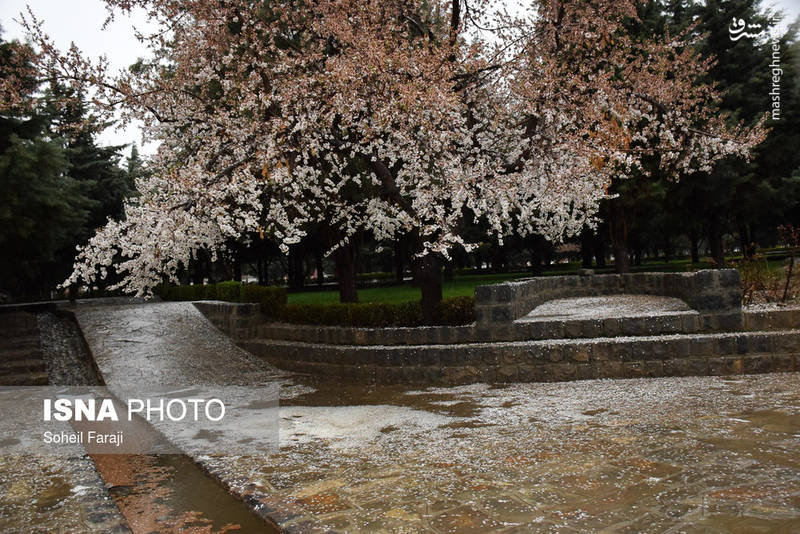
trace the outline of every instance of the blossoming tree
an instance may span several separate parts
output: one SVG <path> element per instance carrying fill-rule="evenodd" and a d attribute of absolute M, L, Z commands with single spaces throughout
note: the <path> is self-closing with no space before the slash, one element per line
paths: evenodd
<path fill-rule="evenodd" d="M 334 231 L 330 249 L 343 248 L 357 231 L 369 230 L 380 240 L 405 232 L 415 236 L 425 318 L 432 321 L 441 295 L 440 261 L 455 244 L 469 248 L 457 231 L 463 216 L 483 219 L 494 234 L 537 232 L 554 241 L 573 234 L 590 223 L 612 180 L 649 173 L 686 173 L 707 167 L 726 153 L 746 153 L 760 139 L 760 129 L 730 132 L 714 114 L 716 92 L 698 80 L 708 65 L 696 59 L 686 42 L 635 41 L 625 30 L 624 21 L 636 16 L 633 0 L 595 0 L 591 2 L 536 0 L 523 16 L 512 16 L 491 0 L 321 0 L 309 3 L 293 0 L 106 0 L 111 9 L 144 8 L 165 30 L 147 38 L 155 57 L 113 77 L 103 64 L 86 61 L 75 49 L 62 55 L 50 43 L 36 20 L 28 16 L 28 27 L 42 51 L 40 67 L 46 77 L 94 89 L 96 102 L 122 108 L 126 119 L 142 119 L 147 135 L 162 142 L 121 221 L 111 221 L 80 251 L 70 283 L 92 283 L 113 268 L 125 275 L 118 287 L 139 294 L 179 271 L 201 248 L 215 251 L 227 241 L 252 232 L 270 235 L 285 247 L 299 241 L 312 225 L 325 224 Z"/>

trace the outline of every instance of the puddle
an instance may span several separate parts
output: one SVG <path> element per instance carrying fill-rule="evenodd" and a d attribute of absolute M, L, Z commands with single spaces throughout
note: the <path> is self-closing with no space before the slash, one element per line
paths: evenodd
<path fill-rule="evenodd" d="M 735 417 L 749 421 L 750 424 L 769 432 L 785 433 L 794 435 L 800 433 L 800 414 L 788 414 L 784 412 L 769 410 L 761 410 L 757 411 L 745 412 L 736 415 Z"/>
<path fill-rule="evenodd" d="M 276 533 L 281 531 L 257 517 L 242 503 L 234 499 L 187 458 L 181 455 L 93 455 L 92 459 L 105 480 L 110 494 L 125 517 L 134 533 L 168 533 L 177 532 L 212 534 L 231 532 Z"/>
<path fill-rule="evenodd" d="M 176 533 L 219 534 L 229 532 L 275 533 L 281 531 L 257 516 L 241 502 L 226 491 L 185 455 L 128 455 L 116 454 L 91 456 L 117 506 L 135 534 Z M 48 363 L 51 385 L 76 385 L 101 384 L 76 324 L 67 317 L 48 313 L 39 315 L 39 324 L 42 331 L 43 352 Z M 47 485 L 38 493 L 33 505 L 40 510 L 58 508 L 64 500 L 81 490 L 59 476 L 48 478 Z"/>

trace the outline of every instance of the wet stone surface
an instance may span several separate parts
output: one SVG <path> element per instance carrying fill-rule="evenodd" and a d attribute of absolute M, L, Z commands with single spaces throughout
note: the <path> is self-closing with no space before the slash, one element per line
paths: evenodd
<path fill-rule="evenodd" d="M 204 457 L 197 460 L 261 514 L 269 515 L 288 531 L 399 532 L 781 532 L 800 531 L 800 377 L 797 373 L 720 377 L 602 380 L 545 384 L 475 385 L 446 388 L 353 385 L 290 377 L 241 352 L 186 303 L 171 303 L 81 312 L 78 317 L 107 381 L 132 386 L 136 381 L 169 379 L 197 383 L 263 383 L 273 379 L 282 383 L 281 451 L 267 456 L 255 450 L 247 457 Z"/>
<path fill-rule="evenodd" d="M 674 315 L 679 312 L 690 313 L 697 316 L 697 312 L 690 309 L 685 302 L 677 298 L 652 295 L 645 295 L 624 294 L 618 295 L 556 299 L 542 303 L 518 321 L 529 322 L 560 320 L 591 319 L 621 318 L 628 317 L 653 317 L 665 315 Z"/>
<path fill-rule="evenodd" d="M 89 457 L 85 455 L 71 457 L 52 455 L 0 455 L 0 532 L 7 533 L 123 533 L 130 532 L 122 515 L 110 497 L 103 480 Z M 51 385 L 93 385 L 99 383 L 82 347 L 76 323 L 48 312 L 38 315 L 42 355 L 46 363 Z M 67 423 L 63 423 L 63 430 L 71 430 Z"/>

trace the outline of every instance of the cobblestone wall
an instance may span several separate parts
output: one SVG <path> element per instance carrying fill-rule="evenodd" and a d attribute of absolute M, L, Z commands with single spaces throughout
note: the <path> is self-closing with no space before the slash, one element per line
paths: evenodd
<path fill-rule="evenodd" d="M 264 323 L 255 305 L 199 301 L 196 306 L 216 325 L 245 349 L 285 370 L 359 380 L 398 382 L 439 383 L 564 381 L 574 379 L 736 374 L 800 370 L 800 308 L 740 314 L 740 322 L 750 331 L 713 331 L 700 324 L 697 315 L 689 313 L 677 316 L 497 324 L 456 327 L 364 329 Z M 706 314 L 706 318 L 717 320 L 720 315 Z"/>

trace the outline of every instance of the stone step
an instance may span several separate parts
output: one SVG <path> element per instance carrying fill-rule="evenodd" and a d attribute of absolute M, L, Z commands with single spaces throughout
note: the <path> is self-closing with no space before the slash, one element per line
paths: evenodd
<path fill-rule="evenodd" d="M 18 359 L 20 360 L 0 361 L 0 376 L 5 375 L 11 375 L 26 372 L 37 372 L 46 371 L 46 367 L 45 362 L 41 359 Z"/>
<path fill-rule="evenodd" d="M 40 359 L 42 358 L 41 349 L 37 346 L 30 347 L 19 347 L 2 350 L 0 350 L 0 365 L 4 362 L 23 360 Z"/>
<path fill-rule="evenodd" d="M 604 377 L 693 375 L 720 374 L 720 369 L 733 373 L 773 370 L 792 370 L 800 365 L 800 330 L 782 331 L 740 332 L 710 334 L 641 336 L 586 339 L 571 339 L 435 345 L 388 346 L 333 345 L 263 339 L 241 341 L 238 345 L 253 354 L 264 358 L 280 368 L 301 372 L 303 367 L 319 367 L 336 376 L 379 377 L 384 373 L 397 375 L 396 371 L 388 372 L 385 368 L 403 369 L 410 379 L 417 380 L 419 376 L 431 376 L 434 368 L 446 375 L 448 367 L 470 369 L 475 380 L 494 379 L 530 381 Z"/>
<path fill-rule="evenodd" d="M 11 350 L 35 350 L 39 348 L 40 344 L 39 336 L 38 335 L 16 336 L 10 336 L 6 335 L 0 336 L 0 359 L 2 359 L 3 352 Z"/>
<path fill-rule="evenodd" d="M 48 385 L 48 373 L 44 371 L 38 371 L 7 375 L 0 375 L 0 386 L 31 386 Z"/>
<path fill-rule="evenodd" d="M 29 330 L 38 330 L 38 323 L 36 315 L 30 313 L 18 312 L 13 312 L 9 313 L 0 313 L 0 331 Z"/>
<path fill-rule="evenodd" d="M 682 312 L 657 316 L 633 318 L 611 318 L 595 320 L 537 321 L 520 321 L 503 325 L 481 326 L 472 325 L 453 327 L 449 326 L 402 328 L 359 328 L 270 323 L 249 327 L 241 327 L 227 333 L 238 340 L 253 338 L 269 339 L 338 345 L 422 345 L 539 340 L 571 338 L 586 338 L 672 334 L 692 334 L 701 332 L 706 328 L 698 313 Z"/>

